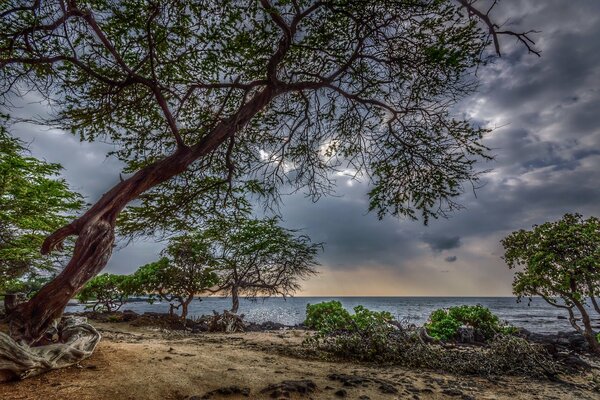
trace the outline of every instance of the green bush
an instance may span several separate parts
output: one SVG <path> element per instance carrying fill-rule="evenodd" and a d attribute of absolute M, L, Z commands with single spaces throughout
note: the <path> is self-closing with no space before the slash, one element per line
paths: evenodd
<path fill-rule="evenodd" d="M 501 325 L 499 318 L 495 315 L 487 308 L 480 305 L 470 306 L 466 304 L 461 306 L 451 307 L 448 309 L 439 309 L 433 312 L 425 326 L 429 335 L 441 340 L 453 340 L 457 338 L 458 329 L 464 325 L 471 327 L 475 330 L 475 334 L 487 340 L 491 339 L 496 333 L 511 334 L 517 332 L 515 327 Z"/>
<path fill-rule="evenodd" d="M 305 319 L 304 325 L 309 328 L 320 332 L 327 333 L 347 328 L 350 324 L 351 318 L 349 312 L 343 308 L 341 302 L 337 301 L 330 301 L 312 305 L 307 303 L 306 321 Z"/>
<path fill-rule="evenodd" d="M 367 329 L 371 327 L 386 326 L 394 319 L 391 313 L 384 311 L 378 312 L 369 310 L 361 305 L 354 307 L 354 314 L 352 315 L 345 309 L 339 301 L 329 301 L 307 306 L 307 316 L 304 323 L 308 328 L 316 330 L 322 334 L 326 334 L 337 331 L 354 331 Z"/>

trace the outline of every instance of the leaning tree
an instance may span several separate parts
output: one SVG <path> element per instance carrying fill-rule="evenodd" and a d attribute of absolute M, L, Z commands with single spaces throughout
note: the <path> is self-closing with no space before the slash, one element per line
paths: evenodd
<path fill-rule="evenodd" d="M 520 267 L 524 268 L 514 274 L 513 292 L 520 297 L 539 296 L 552 306 L 565 310 L 568 314 L 571 325 L 586 338 L 591 350 L 600 352 L 600 343 L 594 334 L 590 313 L 600 318 L 600 306 L 597 301 L 600 294 L 600 220 L 594 216 L 584 220 L 581 214 L 565 214 L 561 220 L 534 226 L 531 231 L 521 230 L 514 232 L 502 240 L 505 251 L 504 258 L 510 268 Z"/>
<path fill-rule="evenodd" d="M 251 299 L 262 296 L 290 296 L 300 288 L 300 281 L 316 274 L 316 256 L 322 244 L 312 242 L 306 235 L 298 235 L 296 231 L 281 227 L 277 218 L 254 219 L 250 218 L 240 218 L 236 220 L 212 220 L 209 227 L 202 232 L 203 240 L 210 244 L 212 254 L 215 261 L 215 271 L 219 278 L 216 287 L 209 289 L 214 293 L 221 293 L 232 297 L 232 312 L 237 314 L 239 307 L 239 297 L 244 296 Z"/>
<path fill-rule="evenodd" d="M 235 201 L 235 190 L 241 188 L 275 199 L 282 185 L 305 189 L 315 198 L 334 189 L 331 173 L 346 167 L 370 182 L 370 209 L 382 215 L 434 218 L 457 207 L 453 199 L 461 193 L 463 184 L 478 179 L 474 163 L 487 152 L 481 141 L 484 130 L 451 113 L 458 101 L 477 87 L 476 69 L 489 57 L 486 47 L 492 43 L 499 53 L 498 35 L 513 35 L 533 51 L 527 33 L 503 31 L 490 19 L 490 10 L 480 10 L 469 0 L 329 0 L 191 1 L 42 0 L 4 0 L 0 5 L 0 89 L 3 106 L 9 106 L 14 96 L 32 90 L 48 102 L 53 115 L 39 123 L 71 131 L 85 141 L 104 140 L 115 144 L 114 154 L 126 163 L 125 176 L 77 219 L 48 236 L 41 249 L 47 255 L 71 236 L 77 237 L 72 259 L 60 274 L 14 314 L 11 324 L 12 337 L 34 343 L 76 292 L 105 266 L 111 254 L 117 217 L 135 198 L 139 203 L 129 209 L 133 227 L 149 232 L 195 213 L 205 212 L 210 204 Z"/>

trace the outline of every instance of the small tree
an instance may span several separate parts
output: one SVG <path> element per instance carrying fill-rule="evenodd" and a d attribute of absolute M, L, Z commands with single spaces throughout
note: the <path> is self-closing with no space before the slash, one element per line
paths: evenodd
<path fill-rule="evenodd" d="M 232 297 L 232 312 L 237 313 L 239 306 L 239 296 L 243 295 L 251 298 L 276 295 L 289 296 L 299 289 L 299 281 L 315 274 L 316 255 L 322 244 L 315 244 L 305 235 L 296 235 L 295 231 L 280 227 L 276 218 L 261 219 L 251 219 L 241 218 L 237 221 L 225 220 L 214 221 L 211 227 L 204 232 L 204 238 L 212 244 L 214 256 L 218 263 L 219 285 L 216 291 Z"/>
<path fill-rule="evenodd" d="M 195 296 L 206 291 L 210 287 L 216 284 L 218 278 L 212 268 L 212 257 L 205 242 L 193 235 L 179 237 L 172 240 L 164 252 L 165 257 L 155 262 L 140 267 L 133 277 L 133 284 L 138 293 L 148 294 L 151 301 L 158 299 L 170 302 L 170 313 L 174 314 L 174 309 L 181 309 L 181 319 L 186 320 L 189 306 Z"/>
<path fill-rule="evenodd" d="M 520 298 L 524 296 L 539 296 L 553 306 L 564 309 L 568 312 L 571 325 L 586 338 L 592 351 L 600 352 L 600 345 L 595 337 L 591 324 L 589 301 L 596 313 L 600 316 L 600 308 L 596 299 L 600 292 L 600 220 L 594 216 L 584 220 L 580 214 L 566 214 L 561 220 L 536 226 L 530 231 L 522 230 L 514 232 L 502 241 L 505 251 L 505 259 L 510 269 L 519 266 L 525 267 L 523 271 L 516 272 L 513 284 L 513 292 Z M 582 328 L 577 322 L 581 318 Z"/>
<path fill-rule="evenodd" d="M 110 312 L 117 311 L 126 301 L 128 297 L 132 294 L 130 288 L 130 277 L 125 275 L 119 275 L 106 273 L 97 276 L 90 280 L 77 296 L 77 299 L 81 302 L 86 302 L 93 301 L 93 305 L 85 308 L 91 308 L 95 311 L 101 311 Z"/>

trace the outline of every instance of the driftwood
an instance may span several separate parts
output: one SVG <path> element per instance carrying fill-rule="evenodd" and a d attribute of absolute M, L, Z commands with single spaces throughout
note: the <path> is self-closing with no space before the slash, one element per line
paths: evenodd
<path fill-rule="evenodd" d="M 225 310 L 222 315 L 213 310 L 214 315 L 210 319 L 208 322 L 208 328 L 209 332 L 224 332 L 228 333 L 243 332 L 245 331 L 246 326 L 243 320 L 244 314 L 239 315 Z"/>
<path fill-rule="evenodd" d="M 86 318 L 80 317 L 65 317 L 58 326 L 49 331 L 49 335 L 59 341 L 47 345 L 31 347 L 26 344 L 13 340 L 10 336 L 0 332 L 0 382 L 9 380 L 22 379 L 55 369 L 63 368 L 78 363 L 92 354 L 101 337 L 97 330 L 87 322 Z"/>

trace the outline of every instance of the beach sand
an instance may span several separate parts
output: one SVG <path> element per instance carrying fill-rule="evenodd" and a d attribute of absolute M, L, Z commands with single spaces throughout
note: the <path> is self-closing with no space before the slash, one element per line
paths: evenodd
<path fill-rule="evenodd" d="M 322 361 L 292 355 L 303 352 L 301 345 L 305 332 L 296 330 L 234 334 L 195 334 L 179 331 L 169 331 L 148 327 L 134 327 L 126 323 L 94 323 L 104 336 L 92 357 L 75 366 L 51 372 L 24 380 L 0 385 L 0 400 L 28 399 L 45 400 L 129 399 L 133 400 L 162 399 L 182 400 L 195 395 L 198 400 L 209 392 L 232 386 L 249 391 L 249 395 L 212 393 L 207 399 L 268 399 L 272 398 L 353 399 L 512 399 L 600 399 L 600 392 L 594 391 L 590 373 L 562 377 L 567 382 L 559 383 L 520 377 L 502 377 L 495 379 L 453 375 L 428 371 L 336 361 Z M 315 386 L 301 384 L 300 389 L 310 393 L 289 392 L 290 387 L 263 391 L 266 387 L 286 380 L 310 380 Z M 360 377 L 343 384 L 344 374 Z M 337 380 L 330 379 L 333 373 L 339 375 Z"/>

